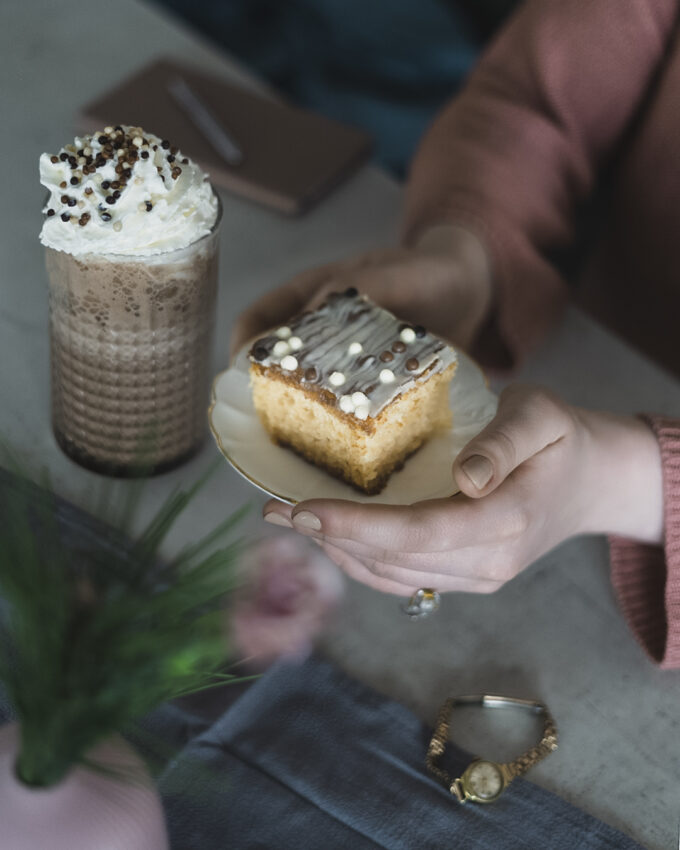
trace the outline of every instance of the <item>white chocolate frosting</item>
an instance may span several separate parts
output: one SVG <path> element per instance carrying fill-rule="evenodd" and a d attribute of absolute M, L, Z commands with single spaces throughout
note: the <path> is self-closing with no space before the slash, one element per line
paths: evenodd
<path fill-rule="evenodd" d="M 360 419 L 377 416 L 385 407 L 417 383 L 445 370 L 458 359 L 455 350 L 423 328 L 404 323 L 351 288 L 344 293 L 332 293 L 317 310 L 301 314 L 254 343 L 250 351 L 250 360 L 268 369 L 281 370 L 288 378 L 295 377 L 303 387 L 319 394 L 326 403 L 335 403 L 341 411 Z M 297 364 L 293 370 L 289 368 L 293 361 Z"/>
<path fill-rule="evenodd" d="M 218 202 L 206 175 L 199 166 L 166 141 L 137 127 L 118 125 L 93 134 L 77 137 L 57 154 L 43 154 L 40 158 L 40 180 L 50 193 L 43 211 L 46 215 L 40 236 L 43 245 L 78 256 L 86 254 L 149 255 L 184 248 L 210 232 L 218 216 Z"/>

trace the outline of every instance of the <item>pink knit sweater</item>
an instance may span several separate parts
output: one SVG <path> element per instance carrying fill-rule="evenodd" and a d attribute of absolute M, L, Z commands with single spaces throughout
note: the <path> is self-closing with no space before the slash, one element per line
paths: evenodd
<path fill-rule="evenodd" d="M 580 282 L 606 310 L 606 319 L 635 342 L 652 316 L 656 330 L 650 352 L 666 362 L 678 362 L 677 318 L 680 314 L 680 166 L 680 42 L 677 31 L 680 2 L 668 0 L 527 0 L 483 57 L 462 93 L 442 112 L 424 138 L 414 162 L 408 186 L 404 238 L 408 243 L 427 227 L 444 221 L 461 223 L 479 234 L 491 254 L 496 292 L 492 331 L 510 356 L 517 361 L 547 332 L 566 300 L 566 287 L 549 259 L 572 241 L 578 209 L 605 173 L 611 187 L 608 213 Z M 624 613 L 644 648 L 664 667 L 680 667 L 680 422 L 650 417 L 663 457 L 666 531 L 665 550 L 620 539 L 611 539 L 612 577 Z"/>

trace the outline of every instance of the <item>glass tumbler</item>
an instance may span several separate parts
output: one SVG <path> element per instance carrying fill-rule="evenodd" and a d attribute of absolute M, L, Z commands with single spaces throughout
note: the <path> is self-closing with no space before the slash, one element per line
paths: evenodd
<path fill-rule="evenodd" d="M 206 430 L 217 286 L 220 209 L 211 232 L 184 248 L 146 256 L 95 254 L 78 256 L 46 247 L 46 265 L 49 283 L 49 316 L 51 364 L 51 412 L 54 435 L 62 450 L 80 465 L 107 475 L 133 477 L 166 471 L 191 457 L 201 446 Z"/>

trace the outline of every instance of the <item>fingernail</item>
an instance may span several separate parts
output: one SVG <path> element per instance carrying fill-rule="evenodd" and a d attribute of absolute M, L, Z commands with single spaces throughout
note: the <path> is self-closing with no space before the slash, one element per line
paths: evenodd
<path fill-rule="evenodd" d="M 473 455 L 467 459 L 462 463 L 461 468 L 476 488 L 480 490 L 484 488 L 492 478 L 493 472 L 493 467 L 490 461 L 486 457 L 479 455 Z"/>
<path fill-rule="evenodd" d="M 288 528 L 293 528 L 292 523 L 285 517 L 275 512 L 271 512 L 264 515 L 263 520 L 271 524 Z"/>
<path fill-rule="evenodd" d="M 292 516 L 294 527 L 299 527 L 307 530 L 318 531 L 321 529 L 321 522 L 317 516 L 308 511 L 302 511 Z"/>

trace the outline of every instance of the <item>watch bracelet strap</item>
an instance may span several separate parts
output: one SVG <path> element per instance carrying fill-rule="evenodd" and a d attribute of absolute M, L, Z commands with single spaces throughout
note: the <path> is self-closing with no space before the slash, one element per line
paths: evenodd
<path fill-rule="evenodd" d="M 532 767 L 552 752 L 558 748 L 558 740 L 556 723 L 546 707 L 544 713 L 545 718 L 543 735 L 539 743 L 504 766 L 508 774 L 510 780 L 525 773 Z"/>
<path fill-rule="evenodd" d="M 429 771 L 439 779 L 442 783 L 454 796 L 459 796 L 454 788 L 458 780 L 452 777 L 438 765 L 437 761 L 444 751 L 449 738 L 450 722 L 453 708 L 456 703 L 456 698 L 450 698 L 440 707 L 435 726 L 435 730 L 430 741 L 426 757 L 426 765 Z M 545 718 L 543 735 L 539 743 L 510 762 L 498 765 L 503 769 L 508 784 L 516 777 L 520 776 L 552 752 L 558 748 L 558 738 L 556 724 L 548 709 L 544 705 L 543 712 Z"/>

